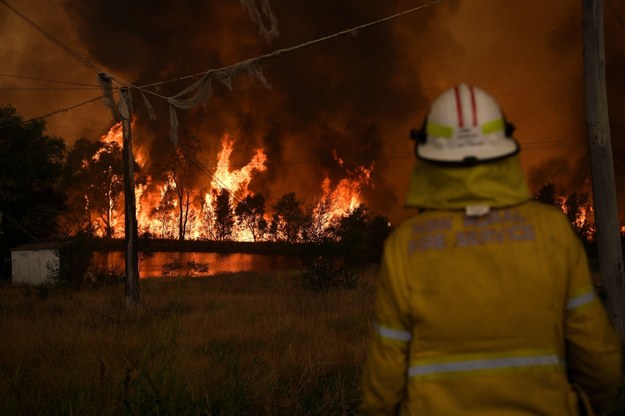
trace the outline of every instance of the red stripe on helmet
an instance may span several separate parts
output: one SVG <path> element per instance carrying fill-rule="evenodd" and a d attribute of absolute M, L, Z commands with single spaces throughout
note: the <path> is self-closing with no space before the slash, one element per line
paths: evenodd
<path fill-rule="evenodd" d="M 455 88 L 456 105 L 458 118 L 458 126 L 462 128 L 464 123 L 463 122 L 463 117 L 462 104 L 459 87 L 457 85 Z"/>
<path fill-rule="evenodd" d="M 475 95 L 473 86 L 470 86 L 471 108 L 472 106 L 472 117 L 473 127 L 477 127 L 478 124 L 477 119 L 477 111 Z"/>

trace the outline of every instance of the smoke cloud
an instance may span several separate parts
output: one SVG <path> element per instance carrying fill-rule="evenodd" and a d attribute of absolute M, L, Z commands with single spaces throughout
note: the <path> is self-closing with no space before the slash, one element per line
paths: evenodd
<path fill-rule="evenodd" d="M 590 177 L 584 129 L 581 4 L 556 0 L 549 2 L 530 0 L 508 2 L 504 8 L 497 0 L 474 2 L 444 1 L 420 11 L 361 31 L 354 37 L 336 39 L 265 62 L 261 67 L 272 89 L 242 74 L 233 81 L 232 91 L 215 81 L 213 98 L 195 109 L 178 112 L 182 134 L 194 134 L 201 142 L 203 164 L 214 163 L 223 133 L 236 138 L 232 164 L 247 164 L 255 148 L 262 147 L 268 155 L 269 169 L 253 181 L 252 189 L 263 194 L 270 203 L 289 190 L 304 198 L 318 194 L 324 172 L 337 181 L 355 166 L 373 166 L 373 188 L 366 191 L 366 205 L 396 221 L 406 216 L 403 201 L 413 159 L 408 130 L 420 126 L 430 101 L 443 90 L 463 81 L 477 85 L 494 94 L 517 129 L 517 136 L 523 147 L 522 160 L 535 191 L 548 178 L 563 178 L 559 185 L 569 192 L 582 191 Z M 202 0 L 133 2 L 117 0 L 47 0 L 43 3 L 25 0 L 19 6 L 23 12 L 106 71 L 135 84 L 142 85 L 226 66 L 281 48 L 288 47 L 405 10 L 426 2 L 410 0 L 366 2 L 355 0 L 269 0 L 281 35 L 269 45 L 239 2 Z M 2 9 L 0 22 L 10 29 L 13 46 L 0 46 L 0 58 L 12 64 L 8 71 L 85 81 L 95 84 L 95 75 Z M 606 53 L 612 132 L 617 177 L 623 177 L 625 119 L 615 116 L 623 112 L 625 88 L 625 47 L 622 29 L 606 7 Z M 167 107 L 162 99 L 147 94 L 159 120 L 150 122 L 141 96 L 133 93 L 137 115 L 135 141 L 150 150 L 150 163 L 158 163 L 171 152 Z M 50 127 L 74 124 L 77 129 L 65 134 L 61 127 L 57 130 L 71 142 L 82 135 L 95 138 L 93 125 L 100 127 L 102 133 L 111 123 L 101 102 L 51 121 Z M 34 116 L 45 111 L 51 97 L 35 101 L 13 96 L 19 110 Z M 155 93 L 172 96 L 193 80 L 162 85 Z M 75 104 L 77 95 L 64 94 L 61 103 Z M 619 183 L 619 195 L 625 194 L 624 184 Z M 544 142 L 557 143 L 547 147 L 536 145 Z M 616 10 L 625 17 L 625 6 Z M 345 161 L 341 167 L 334 157 Z"/>

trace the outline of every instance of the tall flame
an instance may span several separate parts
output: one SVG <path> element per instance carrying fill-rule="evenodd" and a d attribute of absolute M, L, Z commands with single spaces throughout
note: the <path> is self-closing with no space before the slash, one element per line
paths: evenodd
<path fill-rule="evenodd" d="M 257 149 L 250 163 L 237 170 L 230 170 L 230 166 L 229 159 L 234 148 L 234 141 L 227 133 L 222 139 L 222 149 L 218 155 L 217 167 L 213 176 L 211 184 L 212 189 L 225 189 L 242 197 L 249 195 L 248 186 L 252 178 L 252 174 L 254 170 L 261 172 L 266 171 L 266 164 L 267 158 L 262 149 Z"/>

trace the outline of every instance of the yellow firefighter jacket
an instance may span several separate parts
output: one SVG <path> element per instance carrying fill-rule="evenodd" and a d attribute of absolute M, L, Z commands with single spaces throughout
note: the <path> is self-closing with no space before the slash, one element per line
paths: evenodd
<path fill-rule="evenodd" d="M 566 218 L 558 209 L 531 200 L 517 156 L 497 162 L 468 168 L 445 168 L 419 161 L 412 176 L 407 203 L 427 210 L 398 226 L 386 242 L 377 291 L 374 330 L 361 380 L 363 415 L 494 415 L 577 415 L 580 392 L 597 410 L 605 405 L 615 391 L 621 375 L 620 347 L 607 319 L 605 311 L 592 286 L 585 251 Z M 474 211 L 483 215 L 466 215 Z"/>

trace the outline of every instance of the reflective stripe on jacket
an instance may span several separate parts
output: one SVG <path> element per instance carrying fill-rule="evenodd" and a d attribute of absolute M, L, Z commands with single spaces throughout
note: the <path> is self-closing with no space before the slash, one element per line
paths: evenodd
<path fill-rule="evenodd" d="M 387 240 L 376 295 L 375 325 L 361 382 L 363 415 L 578 415 L 578 396 L 573 385 L 579 386 L 598 410 L 610 399 L 620 380 L 621 359 L 619 346 L 601 303 L 593 290 L 584 249 L 564 215 L 555 208 L 531 200 L 513 207 L 496 209 L 483 217 L 466 217 L 461 210 L 439 210 L 425 211 L 399 226 Z"/>

